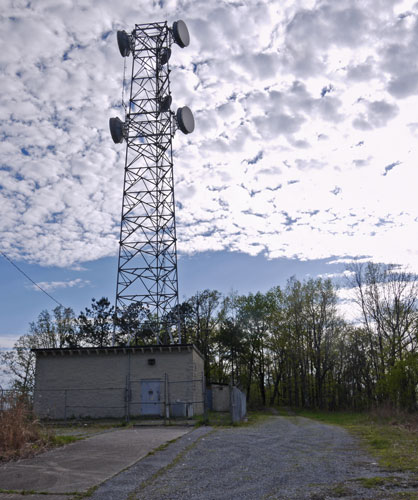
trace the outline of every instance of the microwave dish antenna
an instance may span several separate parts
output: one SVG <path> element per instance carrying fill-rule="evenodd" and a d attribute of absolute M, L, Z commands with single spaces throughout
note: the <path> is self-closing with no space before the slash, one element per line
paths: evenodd
<path fill-rule="evenodd" d="M 117 31 L 117 41 L 120 53 L 122 57 L 126 57 L 130 55 L 131 51 L 131 38 L 126 31 Z"/>
<path fill-rule="evenodd" d="M 184 48 L 188 46 L 190 42 L 190 38 L 187 26 L 186 25 L 183 20 L 180 20 L 173 23 L 173 25 L 172 30 L 175 42 L 182 48 Z"/>
<path fill-rule="evenodd" d="M 189 107 L 185 106 L 178 109 L 176 115 L 178 125 L 180 130 L 185 134 L 189 134 L 193 132 L 195 127 L 195 123 L 193 115 Z"/>

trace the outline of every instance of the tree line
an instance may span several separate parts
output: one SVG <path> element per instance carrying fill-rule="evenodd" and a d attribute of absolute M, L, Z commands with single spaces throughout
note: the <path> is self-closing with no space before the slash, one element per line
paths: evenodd
<path fill-rule="evenodd" d="M 245 390 L 249 404 L 262 406 L 283 405 L 292 407 L 338 409 L 365 409 L 375 405 L 388 404 L 410 410 L 417 409 L 418 383 L 418 289 L 416 276 L 391 265 L 369 263 L 352 265 L 348 270 L 346 287 L 354 293 L 354 306 L 359 317 L 355 323 L 346 321 L 339 312 L 337 289 L 330 279 L 310 279 L 302 282 L 292 276 L 284 287 L 276 286 L 267 292 L 244 295 L 234 293 L 224 296 L 216 290 L 206 290 L 199 292 L 180 304 L 172 314 L 180 318 L 180 329 L 183 343 L 194 343 L 205 358 L 205 373 L 208 383 L 235 383 Z M 103 347 L 112 345 L 114 329 L 114 310 L 107 298 L 96 299 L 76 317 L 72 310 L 58 307 L 51 312 L 42 311 L 37 320 L 30 324 L 29 333 L 19 338 L 13 350 L 1 355 L 2 364 L 12 377 L 16 388 L 25 391 L 32 391 L 34 380 L 34 356 L 30 348 Z M 130 306 L 116 322 L 116 345 L 139 345 L 156 343 L 152 318 L 145 321 L 146 313 L 138 306 Z M 167 340 L 162 329 L 160 338 L 164 344 Z M 173 318 L 166 318 L 168 324 Z"/>

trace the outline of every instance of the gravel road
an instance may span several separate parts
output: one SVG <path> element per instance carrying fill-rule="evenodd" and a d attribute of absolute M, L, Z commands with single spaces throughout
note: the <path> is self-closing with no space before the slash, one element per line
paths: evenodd
<path fill-rule="evenodd" d="M 126 498 L 140 500 L 223 500 L 302 499 L 321 500 L 337 498 L 354 499 L 374 498 L 383 500 L 400 491 L 405 491 L 399 482 L 408 487 L 407 492 L 416 487 L 406 475 L 395 475 L 381 470 L 371 457 L 361 450 L 357 441 L 342 428 L 323 424 L 300 417 L 281 417 L 275 416 L 255 425 L 249 426 L 216 429 L 201 427 L 184 436 L 164 449 L 142 460 L 128 470 L 103 484 L 91 498 L 95 500 L 121 500 Z M 390 487 L 364 488 L 358 478 L 391 477 Z M 397 481 L 397 488 L 393 487 L 393 480 Z"/>

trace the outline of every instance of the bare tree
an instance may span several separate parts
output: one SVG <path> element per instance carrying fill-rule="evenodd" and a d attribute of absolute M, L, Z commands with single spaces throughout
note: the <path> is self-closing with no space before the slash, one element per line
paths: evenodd
<path fill-rule="evenodd" d="M 198 348 L 203 355 L 205 360 L 205 375 L 209 381 L 211 378 L 211 365 L 213 354 L 213 340 L 215 335 L 215 331 L 218 321 L 218 316 L 217 311 L 220 304 L 221 295 L 219 291 L 207 289 L 201 292 L 198 292 L 188 300 L 189 307 L 189 321 L 193 332 L 190 340 L 195 343 Z"/>
<path fill-rule="evenodd" d="M 59 348 L 67 346 L 74 333 L 74 314 L 72 310 L 68 308 L 65 309 L 60 306 L 55 308 L 52 315 L 46 310 L 41 311 L 36 321 L 30 323 L 29 329 L 29 333 L 20 337 L 16 342 L 12 350 L 0 354 L 0 363 L 3 367 L 3 371 L 10 377 L 14 388 L 22 392 L 30 392 L 33 390 L 35 373 L 35 355 L 31 350 L 37 348 Z"/>
<path fill-rule="evenodd" d="M 348 284 L 355 289 L 355 300 L 361 310 L 364 327 L 368 334 L 372 359 L 377 379 L 381 378 L 398 360 L 402 360 L 405 354 L 417 348 L 417 316 L 418 282 L 416 276 L 393 265 L 369 263 L 354 263 L 347 268 L 351 273 Z"/>

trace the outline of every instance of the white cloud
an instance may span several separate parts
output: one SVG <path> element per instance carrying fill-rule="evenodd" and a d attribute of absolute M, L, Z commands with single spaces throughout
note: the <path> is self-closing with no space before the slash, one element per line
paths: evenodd
<path fill-rule="evenodd" d="M 24 335 L 24 333 L 20 333 L 22 334 L 2 334 L 0 338 L 0 351 L 7 351 L 13 348 L 14 345 L 20 336 Z"/>
<path fill-rule="evenodd" d="M 121 0 L 116 10 L 111 0 L 102 0 L 81 6 L 75 2 L 52 0 L 27 4 L 8 1 L 3 8 L 2 37 L 8 48 L 0 53 L 1 111 L 0 214 L 1 247 L 9 256 L 47 265 L 72 266 L 117 253 L 125 147 L 112 144 L 107 126 L 109 116 L 119 114 L 123 64 L 114 39 L 117 28 L 132 29 L 136 22 L 184 19 L 190 28 L 191 44 L 185 50 L 173 47 L 171 82 L 174 108 L 187 104 L 195 111 L 196 133 L 174 138 L 178 249 L 186 253 L 223 249 L 244 251 L 252 255 L 262 252 L 271 258 L 283 256 L 310 259 L 367 256 L 376 261 L 405 263 L 418 272 L 417 221 L 416 217 L 418 68 L 415 55 L 418 47 L 418 8 L 413 1 L 372 0 L 270 1 L 185 1 L 145 2 L 138 5 Z"/>
<path fill-rule="evenodd" d="M 36 291 L 40 291 L 39 287 L 46 291 L 50 292 L 57 289 L 68 288 L 81 288 L 89 285 L 91 281 L 81 279 L 77 277 L 76 279 L 67 281 L 60 281 L 42 282 L 38 282 L 39 288 L 35 285 L 30 286 Z"/>

